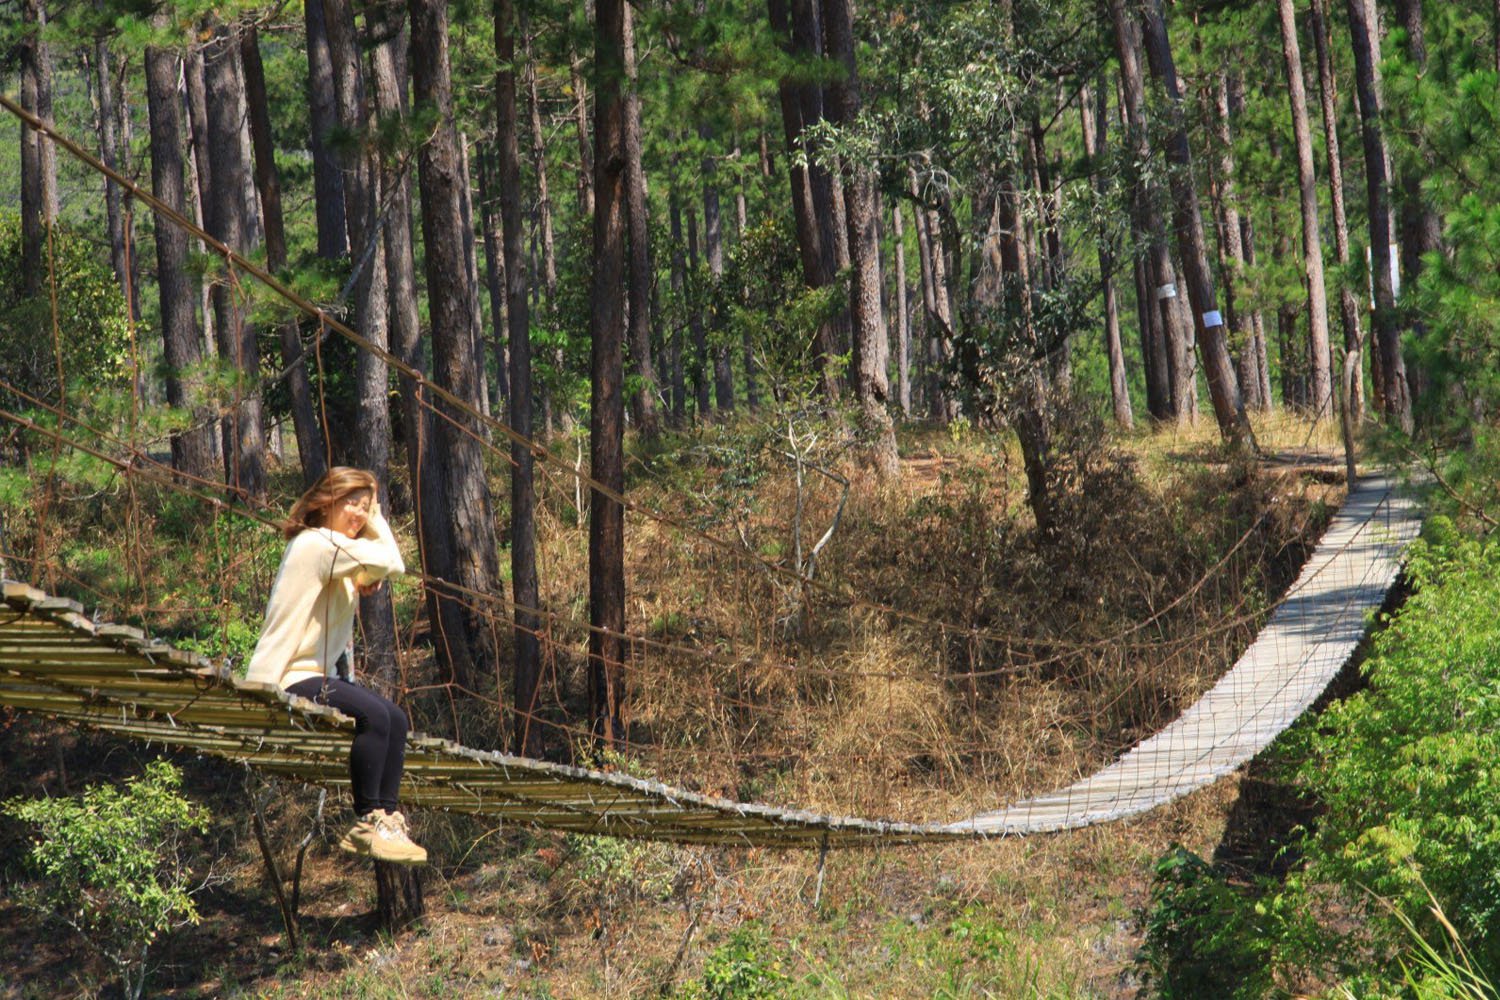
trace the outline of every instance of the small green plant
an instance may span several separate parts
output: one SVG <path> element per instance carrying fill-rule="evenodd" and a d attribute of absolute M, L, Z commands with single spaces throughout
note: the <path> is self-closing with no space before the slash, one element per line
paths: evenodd
<path fill-rule="evenodd" d="M 0 806 L 0 813 L 36 827 L 36 834 L 23 863 L 39 881 L 17 895 L 23 904 L 72 928 L 119 972 L 126 997 L 139 998 L 144 986 L 147 950 L 162 931 L 198 920 L 180 841 L 185 833 L 207 829 L 208 811 L 180 796 L 181 774 L 171 763 L 151 762 L 141 777 L 128 781 L 124 791 L 109 785 L 89 786 L 79 798 L 11 799 Z"/>
<path fill-rule="evenodd" d="M 1399 910 L 1392 910 L 1414 944 L 1411 958 L 1402 962 L 1406 982 L 1420 1000 L 1496 1000 L 1500 995 L 1493 982 L 1475 963 L 1459 932 L 1447 918 L 1438 902 L 1429 893 L 1429 913 L 1443 929 L 1444 944 L 1440 948 L 1422 934 L 1412 920 Z"/>
<path fill-rule="evenodd" d="M 779 963 L 773 956 L 769 932 L 761 924 L 750 922 L 736 929 L 725 942 L 713 951 L 705 961 L 702 975 L 698 981 L 688 984 L 683 994 L 685 1000 L 771 1000 L 787 996 L 792 979 L 779 968 Z"/>
<path fill-rule="evenodd" d="M 672 895 L 678 872 L 677 855 L 670 846 L 658 843 L 629 840 L 609 836 L 568 834 L 568 852 L 577 861 L 573 880 L 580 889 L 595 893 L 602 903 L 619 903 L 635 899 L 665 900 Z M 640 778 L 653 777 L 639 762 L 607 747 L 596 751 L 580 746 L 578 758 L 582 766 L 621 773 Z"/>
<path fill-rule="evenodd" d="M 1172 849 L 1156 863 L 1150 906 L 1145 919 L 1145 938 L 1138 964 L 1155 996 L 1166 998 L 1222 997 L 1255 998 L 1267 995 L 1272 984 L 1269 958 L 1275 935 L 1271 910 L 1261 901 L 1231 885 L 1197 854 L 1179 846 Z"/>

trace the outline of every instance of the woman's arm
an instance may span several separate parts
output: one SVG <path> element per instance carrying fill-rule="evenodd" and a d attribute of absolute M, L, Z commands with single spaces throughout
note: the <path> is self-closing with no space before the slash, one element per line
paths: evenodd
<path fill-rule="evenodd" d="M 312 529 L 298 536 L 294 544 L 305 536 L 314 536 L 305 543 L 310 551 L 308 555 L 315 561 L 317 577 L 325 583 L 332 580 L 350 578 L 358 586 L 367 586 L 391 576 L 405 573 L 405 565 L 394 535 L 377 504 L 358 538 L 349 538 L 325 529 Z"/>

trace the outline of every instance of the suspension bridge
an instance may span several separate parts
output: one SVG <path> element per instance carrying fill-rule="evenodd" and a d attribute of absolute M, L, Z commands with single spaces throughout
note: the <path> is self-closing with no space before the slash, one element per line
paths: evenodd
<path fill-rule="evenodd" d="M 1122 819 L 1173 801 L 1231 772 L 1265 748 L 1314 702 L 1357 649 L 1398 576 L 1405 549 L 1421 527 L 1421 507 L 1388 476 L 1367 476 L 1356 481 L 1292 586 L 1282 595 L 1255 640 L 1226 674 L 1174 722 L 1092 775 L 1063 788 L 946 823 L 918 823 L 839 816 L 712 797 L 649 780 L 484 751 L 418 733 L 410 735 L 402 801 L 560 830 L 684 843 L 800 847 L 850 847 L 1037 834 Z M 285 777 L 331 787 L 347 787 L 352 719 L 267 685 L 249 684 L 201 655 L 174 648 L 131 627 L 95 622 L 79 603 L 7 580 L 0 606 L 0 704 L 153 743 L 212 754 Z"/>

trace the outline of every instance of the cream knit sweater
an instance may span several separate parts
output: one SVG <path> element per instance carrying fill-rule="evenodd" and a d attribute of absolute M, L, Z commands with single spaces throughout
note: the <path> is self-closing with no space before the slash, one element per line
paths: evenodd
<path fill-rule="evenodd" d="M 308 528 L 290 539 L 271 590 L 263 630 L 249 663 L 246 680 L 276 684 L 283 689 L 299 681 L 333 675 L 338 657 L 351 645 L 358 586 L 368 585 L 406 570 L 391 529 L 376 507 L 358 538 L 349 538 L 325 528 Z"/>

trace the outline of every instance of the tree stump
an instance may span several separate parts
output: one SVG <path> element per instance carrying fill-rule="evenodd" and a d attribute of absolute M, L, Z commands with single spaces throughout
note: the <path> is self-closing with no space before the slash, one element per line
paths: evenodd
<path fill-rule="evenodd" d="M 383 930 L 394 933 L 418 921 L 425 913 L 425 907 L 420 868 L 375 860 L 374 867 L 377 894 L 376 915 L 378 926 Z"/>

